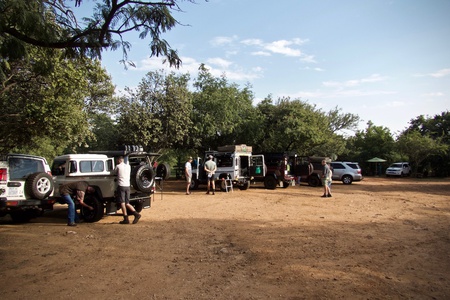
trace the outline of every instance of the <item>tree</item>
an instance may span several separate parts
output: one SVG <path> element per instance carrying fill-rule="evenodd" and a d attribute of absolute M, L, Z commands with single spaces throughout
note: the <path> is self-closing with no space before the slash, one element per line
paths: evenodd
<path fill-rule="evenodd" d="M 149 72 L 142 80 L 136 90 L 127 89 L 128 95 L 123 97 L 122 102 L 122 108 L 118 120 L 118 124 L 122 143 L 127 143 L 142 145 L 155 151 L 174 147 L 176 148 L 188 145 L 190 137 L 189 131 L 192 127 L 191 116 L 192 106 L 191 99 L 191 95 L 188 89 L 189 74 L 176 75 L 172 72 L 169 76 L 162 71 Z"/>
<path fill-rule="evenodd" d="M 98 61 L 92 61 L 88 59 L 80 59 L 74 60 L 64 58 L 56 52 L 50 58 L 46 53 L 40 52 L 36 47 L 29 51 L 32 63 L 14 61 L 8 73 L 8 87 L 0 92 L 0 103 L 2 110 L 0 117 L 0 150 L 5 153 L 14 149 L 18 151 L 34 152 L 45 144 L 53 145 L 54 154 L 60 153 L 67 147 L 73 148 L 86 144 L 89 138 L 94 139 L 89 121 L 89 111 L 99 110 L 99 103 L 109 103 L 106 99 L 109 93 L 113 91 L 111 80 Z M 39 65 L 46 65 L 49 61 L 53 67 L 44 72 L 39 71 L 43 69 Z M 90 88 L 94 83 L 104 88 L 95 90 Z M 91 104 L 88 111 L 85 106 L 86 102 Z M 102 99 L 98 103 L 92 99 Z M 93 94 L 98 92 L 97 97 Z"/>
<path fill-rule="evenodd" d="M 417 173 L 419 166 L 429 157 L 435 154 L 443 154 L 448 152 L 448 146 L 441 143 L 440 139 L 434 139 L 427 135 L 423 135 L 418 131 L 407 131 L 400 135 L 397 142 L 399 150 L 403 153 L 408 156 L 410 162 L 414 170 L 413 173 Z"/>
<path fill-rule="evenodd" d="M 82 0 L 75 0 L 75 7 L 71 6 L 74 1 L 58 0 L 49 1 L 45 0 L 34 1 L 24 0 L 1 0 L 0 5 L 0 30 L 1 76 L 7 68 L 10 60 L 24 58 L 29 60 L 28 44 L 47 50 L 56 49 L 64 50 L 65 54 L 70 57 L 82 57 L 101 58 L 102 51 L 106 49 L 115 50 L 121 47 L 123 55 L 123 62 L 127 62 L 127 54 L 131 47 L 130 43 L 123 38 L 131 32 L 139 32 L 139 38 L 144 39 L 149 38 L 150 56 L 165 56 L 165 60 L 172 66 L 179 66 L 181 61 L 176 50 L 172 49 L 167 41 L 162 38 L 162 33 L 172 30 L 177 23 L 170 12 L 180 10 L 177 2 L 184 1 L 170 0 L 155 1 L 145 0 L 136 1 L 132 0 L 109 0 L 97 1 L 92 16 L 81 20 L 77 19 L 76 8 L 84 4 Z M 193 0 L 183 0 L 193 2 Z"/>
<path fill-rule="evenodd" d="M 247 87 L 242 90 L 235 84 L 230 84 L 225 75 L 218 78 L 213 77 L 207 68 L 202 64 L 199 68 L 199 73 L 194 83 L 196 90 L 193 95 L 193 111 L 192 120 L 193 122 L 192 133 L 196 138 L 197 144 L 202 150 L 209 149 L 215 149 L 219 146 L 227 144 L 242 143 L 246 142 L 237 134 L 242 132 L 246 123 L 245 119 L 252 109 L 252 100 L 253 95 Z"/>

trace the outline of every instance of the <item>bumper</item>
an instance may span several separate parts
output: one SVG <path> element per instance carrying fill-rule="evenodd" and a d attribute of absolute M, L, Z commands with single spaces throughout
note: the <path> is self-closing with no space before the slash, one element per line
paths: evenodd
<path fill-rule="evenodd" d="M 17 210 L 40 209 L 47 209 L 52 207 L 55 202 L 53 199 L 49 199 L 39 200 L 35 199 L 13 200 L 7 200 L 7 198 L 0 198 L 0 210 Z"/>

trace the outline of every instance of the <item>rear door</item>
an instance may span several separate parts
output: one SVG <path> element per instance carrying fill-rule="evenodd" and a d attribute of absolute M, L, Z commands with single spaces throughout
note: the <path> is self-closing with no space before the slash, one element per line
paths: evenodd
<path fill-rule="evenodd" d="M 250 176 L 257 177 L 265 177 L 266 171 L 264 159 L 264 155 L 252 155 L 251 159 L 250 170 Z"/>

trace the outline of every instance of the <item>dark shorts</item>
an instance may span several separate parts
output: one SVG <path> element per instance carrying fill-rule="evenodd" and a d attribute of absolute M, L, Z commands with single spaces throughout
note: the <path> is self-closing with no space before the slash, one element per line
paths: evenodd
<path fill-rule="evenodd" d="M 118 188 L 118 195 L 117 202 L 119 203 L 123 203 L 127 204 L 129 203 L 130 195 L 130 187 L 126 187 L 120 186 Z"/>
<path fill-rule="evenodd" d="M 210 181 L 214 181 L 214 177 L 215 179 L 214 174 L 211 174 L 211 176 L 207 176 L 207 180 Z"/>

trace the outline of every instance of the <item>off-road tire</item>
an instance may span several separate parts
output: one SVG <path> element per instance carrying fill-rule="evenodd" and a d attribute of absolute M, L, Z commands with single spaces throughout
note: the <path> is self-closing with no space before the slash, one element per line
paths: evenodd
<path fill-rule="evenodd" d="M 84 203 L 95 208 L 91 211 L 89 208 L 82 206 L 80 210 L 83 218 L 86 222 L 96 222 L 102 219 L 104 214 L 104 207 L 103 203 L 99 200 L 97 196 L 92 194 L 86 194 L 85 196 Z"/>
<path fill-rule="evenodd" d="M 243 184 L 238 186 L 240 190 L 246 190 L 250 188 L 251 182 L 249 181 L 245 181 Z"/>
<path fill-rule="evenodd" d="M 131 183 L 135 189 L 141 192 L 146 193 L 151 193 L 153 189 L 155 177 L 153 169 L 150 166 L 146 165 L 142 165 L 133 169 L 131 173 Z"/>
<path fill-rule="evenodd" d="M 196 176 L 197 175 L 193 175 L 192 179 L 191 177 L 190 189 L 193 190 L 197 190 L 199 186 L 199 181 Z"/>
<path fill-rule="evenodd" d="M 321 185 L 321 180 L 316 176 L 313 175 L 308 178 L 308 184 L 313 187 L 316 187 Z"/>
<path fill-rule="evenodd" d="M 162 163 L 158 165 L 156 169 L 156 176 L 162 178 L 163 180 L 167 180 L 170 179 L 170 165 L 167 163 Z"/>
<path fill-rule="evenodd" d="M 42 172 L 37 172 L 28 176 L 25 183 L 25 191 L 27 195 L 31 198 L 40 200 L 44 199 L 49 196 L 52 192 L 54 187 L 53 178 L 49 174 Z"/>
<path fill-rule="evenodd" d="M 275 177 L 271 176 L 266 176 L 264 180 L 264 186 L 266 189 L 270 189 L 272 190 L 276 189 L 277 185 L 277 181 Z"/>

